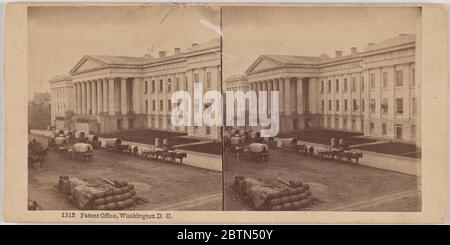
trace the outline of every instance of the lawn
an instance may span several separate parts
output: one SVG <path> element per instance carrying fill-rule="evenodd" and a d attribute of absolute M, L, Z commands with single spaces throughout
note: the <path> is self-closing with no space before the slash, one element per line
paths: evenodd
<path fill-rule="evenodd" d="M 421 158 L 421 149 L 417 147 L 417 146 L 413 144 L 397 143 L 382 143 L 380 144 L 368 145 L 359 147 L 355 147 L 355 149 L 363 150 L 368 151 L 379 153 L 386 154 L 401 156 L 413 158 Z"/>
<path fill-rule="evenodd" d="M 218 155 L 222 155 L 222 143 L 204 143 L 206 144 L 202 144 L 190 145 L 177 148 L 179 149 L 193 151 L 198 152 L 211 154 Z"/>
<path fill-rule="evenodd" d="M 161 143 L 163 139 L 168 139 L 169 146 L 197 142 L 200 140 L 189 138 L 185 138 L 180 136 L 186 136 L 186 133 L 173 132 L 156 130 L 148 129 L 134 129 L 132 130 L 128 130 L 113 132 L 115 133 L 100 134 L 99 137 L 110 138 L 119 138 L 126 141 L 130 141 L 138 143 L 149 144 L 154 144 L 156 138 L 159 138 Z"/>
<path fill-rule="evenodd" d="M 298 132 L 284 133 L 279 134 L 278 137 L 283 138 L 290 138 L 294 137 L 301 141 L 305 141 L 314 143 L 323 144 L 329 145 L 331 141 L 331 138 L 344 139 L 345 144 L 351 145 L 355 145 L 374 142 L 377 140 L 358 137 L 363 135 L 362 133 L 348 132 L 331 130 L 323 129 L 308 129 L 304 130 Z"/>

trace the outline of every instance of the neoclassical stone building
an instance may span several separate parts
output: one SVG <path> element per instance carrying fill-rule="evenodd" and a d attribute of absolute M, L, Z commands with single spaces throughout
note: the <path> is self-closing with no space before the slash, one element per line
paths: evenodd
<path fill-rule="evenodd" d="M 414 35 L 403 34 L 379 43 L 370 43 L 360 53 L 355 47 L 351 48 L 348 55 L 343 55 L 343 51 L 336 51 L 334 58 L 324 54 L 316 57 L 283 55 L 262 55 L 245 71 L 251 89 L 256 91 L 267 90 L 277 90 L 280 94 L 280 131 L 287 132 L 316 127 L 357 132 L 361 132 L 365 135 L 409 142 L 416 142 L 420 144 L 421 114 L 420 108 L 421 90 L 420 72 L 415 68 L 416 60 L 416 39 Z"/>
<path fill-rule="evenodd" d="M 180 48 L 175 48 L 172 54 L 168 56 L 165 51 L 160 51 L 158 58 L 147 55 L 139 57 L 96 55 L 85 55 L 70 71 L 70 85 L 74 88 L 66 94 L 73 102 L 72 108 L 67 106 L 66 110 L 73 110 L 74 114 L 71 118 L 72 128 L 80 130 L 105 133 L 120 130 L 136 128 L 148 128 L 184 132 L 198 137 L 220 138 L 220 129 L 216 127 L 176 127 L 170 123 L 170 115 L 172 106 L 171 97 L 172 93 L 179 90 L 187 90 L 192 96 L 194 83 L 202 82 L 204 92 L 210 90 L 220 90 L 221 86 L 220 47 L 220 39 L 215 39 L 201 44 L 194 44 L 188 49 L 182 52 Z M 56 84 L 50 81 L 51 90 L 55 88 Z"/>
<path fill-rule="evenodd" d="M 51 114 L 51 124 L 56 127 L 62 129 L 70 129 L 71 125 L 71 120 L 73 116 L 74 112 L 73 110 L 74 106 L 74 100 L 73 87 L 72 80 L 70 76 L 57 76 L 49 80 L 50 86 L 50 92 Z"/>

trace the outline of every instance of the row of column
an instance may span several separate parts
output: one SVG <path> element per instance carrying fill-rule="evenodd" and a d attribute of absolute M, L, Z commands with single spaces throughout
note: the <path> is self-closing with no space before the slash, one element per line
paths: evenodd
<path fill-rule="evenodd" d="M 293 77 L 283 77 L 285 78 L 266 79 L 268 80 L 251 81 L 249 82 L 251 90 L 256 91 L 259 97 L 258 91 L 279 91 L 279 105 L 280 113 L 284 113 L 284 115 L 291 115 L 294 110 L 298 114 L 303 114 L 305 111 L 303 99 L 303 93 L 302 78 L 297 78 L 294 84 L 291 82 Z M 269 112 L 271 107 L 270 100 L 271 102 L 270 93 L 269 92 L 267 97 L 268 101 Z"/>
<path fill-rule="evenodd" d="M 132 78 L 132 86 L 128 86 L 131 90 L 127 88 L 128 77 L 121 77 L 119 78 L 103 78 L 84 81 L 74 82 L 75 102 L 75 113 L 82 114 L 98 115 L 103 114 L 115 115 L 118 113 L 124 115 L 131 111 L 132 111 L 138 114 L 141 113 L 140 99 L 141 91 L 141 84 L 142 82 L 140 78 Z"/>

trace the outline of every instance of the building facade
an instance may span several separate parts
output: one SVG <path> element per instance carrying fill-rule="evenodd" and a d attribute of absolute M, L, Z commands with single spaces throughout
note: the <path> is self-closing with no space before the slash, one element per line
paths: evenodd
<path fill-rule="evenodd" d="M 57 76 L 49 80 L 50 86 L 50 97 L 51 119 L 51 126 L 62 129 L 73 129 L 73 125 L 71 125 L 71 121 L 74 114 L 74 92 L 73 87 L 72 80 L 70 76 Z"/>
<path fill-rule="evenodd" d="M 171 110 L 175 103 L 171 101 L 172 92 L 185 90 L 192 96 L 195 82 L 203 85 L 203 92 L 221 89 L 220 44 L 219 39 L 214 39 L 202 44 L 194 44 L 183 53 L 180 48 L 175 48 L 173 54 L 169 55 L 164 51 L 160 51 L 158 58 L 147 54 L 141 57 L 115 56 L 97 56 L 89 55 L 85 56 L 74 66 L 70 72 L 71 83 L 73 87 L 72 92 L 74 116 L 72 118 L 72 124 L 75 129 L 99 133 L 107 133 L 122 130 L 137 128 L 147 128 L 180 132 L 184 132 L 194 136 L 217 139 L 221 136 L 219 127 L 194 126 L 190 127 L 175 127 L 170 120 Z"/>
<path fill-rule="evenodd" d="M 240 91 L 245 92 L 249 90 L 249 85 L 247 77 L 243 75 L 236 75 L 228 77 L 224 80 L 224 85 L 223 87 L 225 91 Z"/>
<path fill-rule="evenodd" d="M 336 51 L 334 58 L 324 54 L 317 57 L 281 55 L 262 55 L 245 71 L 251 89 L 255 91 L 280 91 L 280 132 L 287 132 L 309 128 L 323 128 L 356 132 L 360 132 L 367 136 L 390 139 L 405 142 L 414 142 L 420 144 L 421 114 L 420 108 L 421 100 L 421 83 L 418 69 L 416 69 L 416 40 L 414 35 L 403 34 L 379 43 L 370 43 L 363 51 L 358 52 L 357 48 L 351 48 L 349 55 L 343 55 L 343 51 Z"/>

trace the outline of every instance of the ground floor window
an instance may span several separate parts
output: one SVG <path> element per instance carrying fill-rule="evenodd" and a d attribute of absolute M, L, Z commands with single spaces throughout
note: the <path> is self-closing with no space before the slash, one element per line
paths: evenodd
<path fill-rule="evenodd" d="M 387 127 L 386 123 L 383 123 L 382 126 L 382 134 L 385 135 L 387 134 Z"/>
<path fill-rule="evenodd" d="M 402 125 L 400 124 L 394 124 L 395 139 L 397 139 L 401 140 L 403 138 Z"/>
<path fill-rule="evenodd" d="M 347 130 L 347 118 L 343 118 L 343 129 L 346 130 Z"/>
<path fill-rule="evenodd" d="M 352 119 L 351 124 L 351 130 L 354 131 L 356 130 L 356 120 L 354 119 Z"/>
<path fill-rule="evenodd" d="M 117 128 L 118 130 L 122 130 L 123 128 L 123 120 L 122 119 L 118 119 L 117 122 Z"/>
<path fill-rule="evenodd" d="M 334 124 L 335 128 L 335 129 L 339 129 L 339 118 L 335 118 L 335 126 Z"/>
<path fill-rule="evenodd" d="M 129 119 L 128 124 L 129 124 L 128 127 L 129 129 L 133 129 L 134 128 L 134 124 L 135 120 L 133 119 Z"/>
<path fill-rule="evenodd" d="M 159 125 L 158 126 L 159 128 L 163 128 L 163 121 L 161 117 L 159 120 Z"/>
<path fill-rule="evenodd" d="M 208 134 L 208 136 L 211 132 L 209 131 L 211 131 L 209 126 L 206 126 L 206 134 Z"/>
<path fill-rule="evenodd" d="M 298 130 L 299 129 L 299 125 L 297 124 L 299 124 L 299 120 L 298 119 L 294 119 L 293 122 L 293 128 L 294 130 Z"/>
<path fill-rule="evenodd" d="M 330 128 L 331 128 L 331 119 L 329 116 L 327 119 L 327 127 Z"/>
<path fill-rule="evenodd" d="M 369 131 L 371 135 L 372 134 L 374 133 L 374 123 L 371 123 L 369 124 L 370 126 L 369 130 L 371 131 Z"/>

